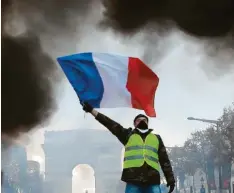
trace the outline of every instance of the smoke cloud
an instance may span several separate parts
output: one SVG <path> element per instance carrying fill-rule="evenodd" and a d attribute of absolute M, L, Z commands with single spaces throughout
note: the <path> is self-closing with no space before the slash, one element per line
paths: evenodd
<path fill-rule="evenodd" d="M 225 36 L 229 33 L 233 34 L 234 18 L 234 2 L 231 0 L 213 0 L 215 1 L 208 0 L 204 1 L 200 0 L 192 0 L 188 1 L 184 0 L 175 1 L 149 0 L 144 1 L 142 0 L 131 1 L 117 0 L 104 0 L 103 3 L 105 7 L 105 12 L 104 10 L 105 18 L 104 23 L 119 31 L 127 33 L 138 31 L 143 28 L 154 28 L 161 31 L 170 29 L 174 27 L 178 27 L 185 32 L 194 36 L 203 37 L 212 37 Z"/>
<path fill-rule="evenodd" d="M 16 18 L 24 20 L 25 24 L 30 31 L 34 31 L 34 33 L 39 34 L 44 34 L 48 33 L 61 34 L 65 32 L 74 32 L 73 29 L 77 28 L 75 20 L 82 19 L 79 17 L 84 17 L 89 11 L 91 7 L 93 0 L 76 0 L 78 1 L 70 0 L 64 1 L 52 0 L 48 1 L 44 0 L 40 1 L 34 0 L 25 0 L 21 1 L 17 0 L 12 0 L 11 9 L 10 13 Z"/>
<path fill-rule="evenodd" d="M 86 1 L 36 1 L 32 0 L 16 1 L 3 0 L 2 3 L 2 86 L 2 135 L 8 142 L 9 137 L 17 137 L 22 133 L 27 132 L 37 125 L 45 122 L 53 111 L 55 106 L 53 96 L 53 90 L 56 85 L 54 79 L 59 80 L 56 76 L 56 67 L 51 57 L 43 50 L 41 43 L 41 35 L 56 32 L 59 34 L 63 33 L 64 29 L 72 31 L 72 25 L 69 21 L 73 14 L 80 15 L 84 15 L 88 9 L 89 5 Z M 18 20 L 20 24 L 17 25 Z"/>
<path fill-rule="evenodd" d="M 233 64 L 234 46 L 234 0 L 188 0 L 190 1 L 184 0 L 175 1 L 167 0 L 132 0 L 128 1 L 122 0 L 103 0 L 104 10 L 104 18 L 100 24 L 101 27 L 110 28 L 115 31 L 124 35 L 134 34 L 140 31 L 152 31 L 163 36 L 176 29 L 182 30 L 188 36 L 193 39 L 194 38 L 202 44 L 201 51 L 199 54 L 203 55 L 204 59 L 210 59 L 218 63 L 219 63 L 220 69 L 229 68 L 231 62 Z M 149 46 L 146 50 L 148 53 L 149 48 L 154 46 L 150 43 Z M 155 35 L 156 42 L 158 39 L 157 35 Z"/>
<path fill-rule="evenodd" d="M 50 115 L 50 110 L 53 106 L 52 103 L 53 99 L 50 78 L 52 78 L 53 67 L 53 62 L 48 55 L 44 53 L 40 46 L 39 39 L 35 36 L 26 33 L 25 36 L 15 38 L 4 35 L 2 38 L 2 133 L 12 136 L 18 135 L 19 133 L 28 131 L 45 119 Z"/>
<path fill-rule="evenodd" d="M 72 0 L 62 1 L 54 0 L 48 1 L 44 0 L 40 1 L 34 0 L 4 0 L 2 3 L 2 25 L 3 29 L 2 44 L 2 111 L 3 115 L 2 124 L 2 132 L 11 135 L 16 135 L 20 132 L 26 132 L 35 126 L 45 121 L 53 109 L 54 105 L 53 95 L 54 83 L 54 79 L 58 80 L 56 76 L 56 72 L 57 68 L 51 56 L 55 58 L 60 54 L 68 54 L 63 51 L 68 49 L 69 53 L 76 52 L 76 45 L 69 42 L 69 46 L 65 45 L 63 41 L 63 37 L 70 37 L 64 41 L 71 40 L 73 36 L 84 45 L 84 40 L 94 39 L 95 35 L 93 31 L 95 27 L 90 28 L 84 26 L 85 21 L 87 25 L 91 11 L 97 9 L 97 13 L 101 11 L 100 6 L 102 1 L 86 0 Z M 104 27 L 108 26 L 115 31 L 115 37 L 118 33 L 126 35 L 125 37 L 135 37 L 131 35 L 141 34 L 143 38 L 137 44 L 144 48 L 144 53 L 142 59 L 147 63 L 159 63 L 155 59 L 162 58 L 169 48 L 174 48 L 176 45 L 171 46 L 171 42 L 165 39 L 172 34 L 174 29 L 179 28 L 189 35 L 194 37 L 204 42 L 204 48 L 199 51 L 201 55 L 206 51 L 208 57 L 218 57 L 229 66 L 229 63 L 234 59 L 230 56 L 233 51 L 233 36 L 234 32 L 233 23 L 233 1 L 223 0 L 208 1 L 196 0 L 174 2 L 169 0 L 165 1 L 145 0 L 126 1 L 120 0 L 105 0 L 103 4 L 105 8 L 104 13 L 104 18 L 101 23 Z M 61 47 L 62 51 L 56 52 Z M 46 44 L 47 50 L 43 48 Z M 73 49 L 69 48 L 74 45 Z M 94 21 L 93 25 L 97 25 Z M 224 61 L 222 57 L 226 57 Z M 80 36 L 83 40 L 79 39 Z"/>
<path fill-rule="evenodd" d="M 79 35 L 77 31 L 77 23 L 82 24 L 82 22 L 90 11 L 93 0 L 81 0 L 75 1 L 71 0 L 65 1 L 59 1 L 55 0 L 49 1 L 44 0 L 40 1 L 32 0 L 3 0 L 2 3 L 2 105 L 2 136 L 6 141 L 19 136 L 23 133 L 27 132 L 40 125 L 45 123 L 49 119 L 51 114 L 55 111 L 55 100 L 53 96 L 54 90 L 61 78 L 56 64 L 54 60 L 57 56 L 57 46 L 54 40 L 63 39 L 64 36 L 69 37 L 73 34 L 77 38 Z M 64 47 L 63 41 L 59 41 L 59 47 Z M 70 47 L 76 47 L 75 43 L 70 43 Z M 67 45 L 63 49 L 71 50 Z"/>

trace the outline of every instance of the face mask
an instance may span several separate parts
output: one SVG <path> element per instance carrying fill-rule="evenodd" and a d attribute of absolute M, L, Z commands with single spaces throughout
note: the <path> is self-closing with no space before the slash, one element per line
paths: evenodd
<path fill-rule="evenodd" d="M 137 124 L 137 128 L 139 128 L 141 130 L 147 130 L 148 128 L 148 124 L 144 121 L 140 121 L 138 125 Z"/>

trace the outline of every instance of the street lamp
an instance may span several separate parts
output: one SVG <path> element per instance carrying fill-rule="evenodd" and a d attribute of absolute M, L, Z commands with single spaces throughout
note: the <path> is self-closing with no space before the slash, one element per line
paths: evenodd
<path fill-rule="evenodd" d="M 201 180 L 201 186 L 200 193 L 205 193 L 206 192 L 204 186 L 204 178 L 202 176 L 200 182 Z"/>
<path fill-rule="evenodd" d="M 188 117 L 187 120 L 194 120 L 203 122 L 210 123 L 217 125 L 220 121 L 216 120 L 202 119 L 200 118 Z"/>
<path fill-rule="evenodd" d="M 191 120 L 195 120 L 195 118 L 193 117 L 189 117 L 186 119 Z"/>
<path fill-rule="evenodd" d="M 204 185 L 204 179 L 202 175 L 200 182 L 201 180 L 201 185 Z"/>
<path fill-rule="evenodd" d="M 208 123 L 214 124 L 218 132 L 220 132 L 219 127 L 219 125 L 220 121 L 216 120 L 201 119 L 201 118 L 188 117 L 187 120 L 194 120 L 203 122 Z M 222 170 L 220 162 L 219 164 L 219 189 L 220 193 L 222 192 L 222 181 L 221 177 L 223 176 L 221 174 Z M 219 154 L 219 163 L 221 159 L 221 154 Z M 220 145 L 221 147 L 221 144 Z"/>

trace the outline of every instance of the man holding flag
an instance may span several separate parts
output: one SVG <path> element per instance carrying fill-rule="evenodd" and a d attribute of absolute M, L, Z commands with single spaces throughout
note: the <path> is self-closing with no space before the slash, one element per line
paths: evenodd
<path fill-rule="evenodd" d="M 125 150 L 123 167 L 122 180 L 127 183 L 126 189 L 125 193 L 161 193 L 160 184 L 160 165 L 167 180 L 167 186 L 170 186 L 169 193 L 173 192 L 175 185 L 175 181 L 171 165 L 167 154 L 166 149 L 160 136 L 152 133 L 152 129 L 148 129 L 148 117 L 142 114 L 137 115 L 133 121 L 135 129 L 130 128 L 126 129 L 122 126 L 94 109 L 95 108 L 106 108 L 127 107 L 144 110 L 147 115 L 151 117 L 156 117 L 156 113 L 154 107 L 154 97 L 159 81 L 158 76 L 145 64 L 138 58 L 122 56 L 104 53 L 82 53 L 56 58 L 62 68 L 69 81 L 73 87 L 83 107 L 84 111 L 90 113 L 114 135 L 118 138 L 121 143 L 125 146 Z"/>
<path fill-rule="evenodd" d="M 125 146 L 125 150 L 122 176 L 121 180 L 127 183 L 125 193 L 160 193 L 160 176 L 159 171 L 161 166 L 167 181 L 167 184 L 170 188 L 169 193 L 173 192 L 175 185 L 175 181 L 171 165 L 167 154 L 166 149 L 160 136 L 152 133 L 152 129 L 148 129 L 148 117 L 142 114 L 136 116 L 133 122 L 135 129 L 130 128 L 126 129 L 118 123 L 112 120 L 106 116 L 93 109 L 94 108 L 85 101 L 83 104 L 83 110 L 88 113 L 91 113 L 95 118 L 98 121 L 103 125 L 114 135 L 118 138 L 121 143 Z"/>

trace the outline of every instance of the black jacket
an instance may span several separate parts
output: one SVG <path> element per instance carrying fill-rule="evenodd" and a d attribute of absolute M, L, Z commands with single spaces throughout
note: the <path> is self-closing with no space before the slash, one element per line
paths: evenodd
<path fill-rule="evenodd" d="M 127 183 L 137 184 L 141 185 L 145 185 L 160 184 L 160 175 L 158 171 L 154 169 L 146 163 L 145 162 L 143 166 L 139 168 L 135 168 L 123 169 L 121 180 Z M 131 129 L 133 128 L 126 129 L 122 127 L 122 126 L 101 113 L 98 113 L 97 117 L 96 115 L 96 120 L 97 120 L 108 129 L 114 135 L 118 138 L 121 143 L 125 146 L 127 143 L 131 134 L 136 133 L 142 136 L 143 141 L 149 133 L 153 131 L 149 129 L 149 131 L 145 133 L 141 133 L 136 129 Z M 159 140 L 159 148 L 158 152 L 159 158 L 159 162 L 168 184 L 173 184 L 176 182 L 175 181 L 170 161 L 167 154 L 166 149 L 160 136 L 158 134 L 157 136 Z"/>

